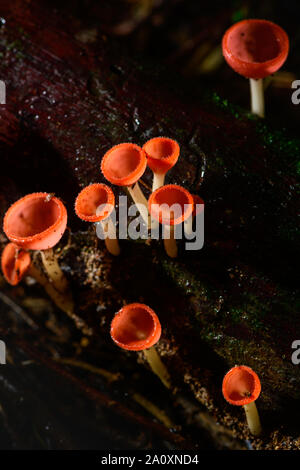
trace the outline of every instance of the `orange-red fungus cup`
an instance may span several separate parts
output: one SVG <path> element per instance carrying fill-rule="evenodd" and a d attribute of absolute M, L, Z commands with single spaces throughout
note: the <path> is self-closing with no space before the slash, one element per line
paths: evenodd
<path fill-rule="evenodd" d="M 113 184 L 120 186 L 130 186 L 137 182 L 145 171 L 147 164 L 146 154 L 142 148 L 135 144 L 131 143 L 122 143 L 115 146 L 108 150 L 103 157 L 101 164 L 101 171 L 106 179 Z"/>
<path fill-rule="evenodd" d="M 4 218 L 3 229 L 10 241 L 25 249 L 38 250 L 45 250 L 51 248 L 57 244 L 61 238 L 66 228 L 67 220 L 67 212 L 63 203 L 56 197 L 52 196 L 47 193 L 32 193 L 20 199 L 11 206 L 6 213 Z"/>
<path fill-rule="evenodd" d="M 176 141 L 169 138 L 163 137 L 157 137 L 148 141 L 143 145 L 143 149 L 146 153 L 148 166 L 154 173 L 163 174 L 167 173 L 176 163 L 178 159 L 180 151 L 179 145 Z"/>
<path fill-rule="evenodd" d="M 115 205 L 115 199 L 113 191 L 108 186 L 104 184 L 96 183 L 97 184 L 92 184 L 84 188 L 79 194 L 76 199 L 75 204 L 75 211 L 78 217 L 83 220 L 89 222 L 98 222 L 107 218 L 111 213 Z"/>
<path fill-rule="evenodd" d="M 8 243 L 4 249 L 2 253 L 1 260 L 1 266 L 3 274 L 8 283 L 14 286 L 18 284 L 22 279 L 30 267 L 31 263 L 31 259 L 29 253 L 22 250 L 17 246 L 13 243 Z"/>
<path fill-rule="evenodd" d="M 247 19 L 234 24 L 225 32 L 222 42 L 223 55 L 228 64 L 238 73 L 247 78 L 259 79 L 264 78 L 276 72 L 283 64 L 288 56 L 289 46 L 289 40 L 287 34 L 281 27 L 274 23 L 266 20 L 258 19 Z"/>
<path fill-rule="evenodd" d="M 222 386 L 222 390 L 224 397 L 230 404 L 238 406 L 243 406 L 253 402 L 259 397 L 261 390 L 261 384 L 258 376 L 250 367 L 244 366 L 236 366 L 230 370 L 224 377 Z"/>
<path fill-rule="evenodd" d="M 148 204 L 149 210 L 153 218 L 162 224 L 171 225 L 177 225 L 189 218 L 193 211 L 194 206 L 193 197 L 187 190 L 180 186 L 174 185 L 167 185 L 161 187 L 151 194 Z"/>
<path fill-rule="evenodd" d="M 124 306 L 117 314 L 116 314 L 111 324 L 111 328 L 110 333 L 113 340 L 118 346 L 126 350 L 139 351 L 150 348 L 157 343 L 161 335 L 161 325 L 157 316 L 153 310 L 145 304 L 135 303 Z"/>

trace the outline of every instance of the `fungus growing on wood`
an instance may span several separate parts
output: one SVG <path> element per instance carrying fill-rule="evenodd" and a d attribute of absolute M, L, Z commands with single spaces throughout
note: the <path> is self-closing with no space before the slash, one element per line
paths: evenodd
<path fill-rule="evenodd" d="M 289 40 L 285 31 L 279 26 L 270 21 L 259 19 L 247 19 L 234 24 L 225 32 L 222 42 L 223 55 L 231 68 L 241 75 L 250 79 L 251 101 L 252 112 L 264 118 L 264 102 L 263 79 L 264 78 L 276 72 L 283 64 L 287 57 L 289 49 Z"/>
<path fill-rule="evenodd" d="M 116 229 L 113 221 L 111 217 L 111 214 L 115 206 L 115 199 L 113 191 L 106 184 L 95 183 L 84 188 L 78 195 L 75 202 L 75 211 L 78 217 L 83 220 L 88 222 L 101 223 L 104 232 L 106 236 L 105 239 L 105 244 L 107 249 L 112 255 L 120 255 L 120 249 L 116 233 Z"/>
<path fill-rule="evenodd" d="M 251 433 L 256 436 L 260 435 L 261 431 L 261 425 L 255 401 L 259 397 L 261 390 L 261 384 L 258 376 L 250 367 L 244 366 L 234 366 L 225 376 L 223 380 L 222 390 L 224 397 L 230 404 L 238 406 L 243 406 L 246 414 L 247 423 Z"/>
<path fill-rule="evenodd" d="M 156 137 L 146 142 L 143 147 L 147 157 L 147 162 L 149 166 L 153 173 L 153 179 L 152 192 L 164 185 L 165 176 L 168 171 L 175 165 L 178 159 L 180 151 L 179 145 L 176 141 L 169 138 L 163 137 Z"/>
<path fill-rule="evenodd" d="M 193 209 L 193 197 L 187 190 L 180 186 L 176 185 L 167 185 L 161 187 L 151 194 L 149 201 L 149 212 L 153 218 L 164 226 L 164 244 L 166 252 L 170 257 L 175 258 L 178 253 L 174 230 L 174 226 L 180 224 L 186 220 L 188 220 L 192 213 Z"/>
<path fill-rule="evenodd" d="M 147 207 L 147 200 L 139 186 L 138 181 L 145 171 L 147 164 L 146 154 L 142 148 L 135 144 L 131 143 L 122 143 L 113 147 L 105 153 L 102 159 L 101 166 L 102 173 L 109 182 L 115 185 L 126 187 L 129 193 L 141 214 L 147 226 L 149 221 L 149 215 Z"/>
<path fill-rule="evenodd" d="M 160 379 L 167 388 L 170 388 L 170 378 L 167 370 L 160 358 L 154 346 L 159 341 L 161 334 L 161 325 L 155 312 L 147 305 L 139 303 L 133 303 L 127 305 L 120 309 L 112 320 L 110 333 L 113 341 L 120 347 L 126 350 L 133 351 L 143 351 L 146 358 L 152 370 Z"/>
<path fill-rule="evenodd" d="M 58 264 L 53 248 L 60 240 L 66 228 L 67 220 L 67 211 L 60 199 L 47 193 L 32 193 L 20 199 L 10 206 L 5 215 L 3 225 L 3 229 L 9 240 L 25 250 L 39 250 L 41 254 L 42 262 L 50 280 L 58 291 L 65 292 L 68 288 L 68 282 Z"/>

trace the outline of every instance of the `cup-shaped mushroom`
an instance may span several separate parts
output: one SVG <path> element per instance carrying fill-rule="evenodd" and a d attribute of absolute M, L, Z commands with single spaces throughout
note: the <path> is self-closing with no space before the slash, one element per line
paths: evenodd
<path fill-rule="evenodd" d="M 105 153 L 102 159 L 101 166 L 102 173 L 109 182 L 115 185 L 126 187 L 129 193 L 140 212 L 146 224 L 148 225 L 148 218 L 147 201 L 139 186 L 138 181 L 144 173 L 147 165 L 146 155 L 143 149 L 137 145 L 132 143 L 122 143 L 113 147 Z"/>
<path fill-rule="evenodd" d="M 254 401 L 259 397 L 261 390 L 261 384 L 258 375 L 249 367 L 241 365 L 243 366 L 236 366 L 227 373 L 223 379 L 222 390 L 224 397 L 230 404 L 244 407 L 249 428 L 252 434 L 257 435 L 261 434 L 261 425 L 257 409 Z"/>
<path fill-rule="evenodd" d="M 60 240 L 66 228 L 67 220 L 67 211 L 60 199 L 47 193 L 32 193 L 20 199 L 10 206 L 4 217 L 3 229 L 10 241 L 25 249 L 38 250 L 45 250 L 54 247 Z"/>
<path fill-rule="evenodd" d="M 115 199 L 113 191 L 107 185 L 99 183 L 95 183 L 84 188 L 78 195 L 75 202 L 75 211 L 78 217 L 83 220 L 89 222 L 101 223 L 104 235 L 105 235 L 105 243 L 109 252 L 114 255 L 119 255 L 120 249 L 116 234 L 116 229 L 112 219 L 111 218 L 111 214 L 115 206 Z"/>
<path fill-rule="evenodd" d="M 18 284 L 23 278 L 26 273 L 29 269 L 31 264 L 31 258 L 29 253 L 21 249 L 13 243 L 8 243 L 5 247 L 2 253 L 1 260 L 1 266 L 3 274 L 8 283 L 14 286 Z"/>
<path fill-rule="evenodd" d="M 157 137 L 149 140 L 144 144 L 143 148 L 146 154 L 148 166 L 149 166 L 153 173 L 153 179 L 152 192 L 164 185 L 165 176 L 168 171 L 175 165 L 178 159 L 180 151 L 179 145 L 176 141 L 169 138 L 163 137 Z"/>
<path fill-rule="evenodd" d="M 276 72 L 283 64 L 288 56 L 289 46 L 289 40 L 285 31 L 278 25 L 266 20 L 258 19 L 248 19 L 239 22 L 230 27 L 224 34 L 222 42 L 223 55 L 231 68 L 241 75 L 250 79 L 252 112 L 264 117 L 264 107 L 263 84 L 262 79 Z"/>
<path fill-rule="evenodd" d="M 169 375 L 154 346 L 159 341 L 161 334 L 161 325 L 155 312 L 147 305 L 139 303 L 134 303 L 125 306 L 116 314 L 111 324 L 111 328 L 110 333 L 113 340 L 118 346 L 124 349 L 132 351 L 143 351 L 146 358 L 154 373 L 159 376 L 162 382 L 168 387 L 170 386 L 170 380 Z"/>
<path fill-rule="evenodd" d="M 174 226 L 180 224 L 192 215 L 194 204 L 192 195 L 183 187 L 176 185 L 165 185 L 156 190 L 149 198 L 149 212 L 154 219 L 163 225 L 164 229 L 164 244 L 167 254 L 172 258 L 176 257 L 178 252 L 174 230 Z"/>
<path fill-rule="evenodd" d="M 4 218 L 3 229 L 10 241 L 22 248 L 41 251 L 42 261 L 49 277 L 57 289 L 63 292 L 67 289 L 68 285 L 67 281 L 58 264 L 52 249 L 60 240 L 65 231 L 67 222 L 67 212 L 65 207 L 61 200 L 50 194 L 41 192 L 27 195 L 14 203 L 7 211 Z"/>

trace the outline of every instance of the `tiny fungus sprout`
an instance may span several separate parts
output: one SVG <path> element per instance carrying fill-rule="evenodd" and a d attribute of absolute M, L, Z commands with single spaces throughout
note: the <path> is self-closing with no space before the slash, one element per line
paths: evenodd
<path fill-rule="evenodd" d="M 163 137 L 156 137 L 146 142 L 143 147 L 147 157 L 147 162 L 149 166 L 153 173 L 153 179 L 152 192 L 164 185 L 165 176 L 168 171 L 175 165 L 178 159 L 180 151 L 179 145 L 176 141 L 169 138 Z"/>
<path fill-rule="evenodd" d="M 47 193 L 32 193 L 20 199 L 10 206 L 5 215 L 3 225 L 3 229 L 9 240 L 25 250 L 38 250 L 40 251 L 43 264 L 46 271 L 55 288 L 59 291 L 64 293 L 68 288 L 68 282 L 60 268 L 52 248 L 59 242 L 66 228 L 67 220 L 67 212 L 65 206 L 58 198 Z"/>
<path fill-rule="evenodd" d="M 193 222 L 194 218 L 204 210 L 204 202 L 202 198 L 200 196 L 196 195 L 192 195 L 194 206 L 193 205 L 193 210 L 191 215 L 185 222 L 185 231 L 186 235 L 191 235 L 193 228 Z"/>
<path fill-rule="evenodd" d="M 147 165 L 146 155 L 143 149 L 137 145 L 132 143 L 122 143 L 109 149 L 103 157 L 101 164 L 101 171 L 105 178 L 111 183 L 115 185 L 126 187 L 129 193 L 141 214 L 148 227 L 149 212 L 148 214 L 147 201 L 139 186 L 138 181 L 144 173 Z"/>
<path fill-rule="evenodd" d="M 239 22 L 233 25 L 225 32 L 222 42 L 223 55 L 231 68 L 241 75 L 250 79 L 251 101 L 252 112 L 264 118 L 264 103 L 263 78 L 275 73 L 283 64 L 287 57 L 289 49 L 289 40 L 285 31 L 277 25 L 269 21 L 260 19 L 248 19 Z"/>
<path fill-rule="evenodd" d="M 188 220 L 192 213 L 193 209 L 193 197 L 187 190 L 180 186 L 174 185 L 165 185 L 156 190 L 149 198 L 149 211 L 152 217 L 163 225 L 164 229 L 164 244 L 166 252 L 170 257 L 175 258 L 178 253 L 174 230 L 175 225 L 179 225 L 186 220 Z"/>
<path fill-rule="evenodd" d="M 120 255 L 120 249 L 116 233 L 116 229 L 113 221 L 111 217 L 111 214 L 115 206 L 115 199 L 113 191 L 106 184 L 95 183 L 84 188 L 77 197 L 75 203 L 75 211 L 78 217 L 83 220 L 88 222 L 101 223 L 104 232 L 106 236 L 105 239 L 105 244 L 107 249 L 112 255 Z"/>
<path fill-rule="evenodd" d="M 222 390 L 224 397 L 230 404 L 238 406 L 243 406 L 246 414 L 247 423 L 251 433 L 257 437 L 261 432 L 261 425 L 255 401 L 259 397 L 261 390 L 261 383 L 256 373 L 250 368 L 246 366 L 234 366 L 225 376 L 223 380 Z"/>
<path fill-rule="evenodd" d="M 5 247 L 2 253 L 1 260 L 1 266 L 3 274 L 8 283 L 15 287 L 21 281 L 26 273 L 29 269 L 31 264 L 31 258 L 29 253 L 19 248 L 13 243 L 8 243 Z"/>
<path fill-rule="evenodd" d="M 167 388 L 170 388 L 170 378 L 166 368 L 162 362 L 154 346 L 159 341 L 161 334 L 161 325 L 155 312 L 148 305 L 137 303 L 133 303 L 125 306 L 116 314 L 111 324 L 111 328 L 110 332 L 112 340 L 121 348 L 132 351 L 143 351 L 146 358 L 152 370 L 160 379 Z"/>

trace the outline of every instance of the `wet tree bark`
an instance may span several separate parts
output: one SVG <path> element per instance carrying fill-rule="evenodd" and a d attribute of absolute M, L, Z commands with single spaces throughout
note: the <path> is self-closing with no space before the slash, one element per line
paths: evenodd
<path fill-rule="evenodd" d="M 100 366 L 109 357 L 115 371 L 124 367 L 130 376 L 136 369 L 150 381 L 151 373 L 136 365 L 136 357 L 115 350 L 108 338 L 109 323 L 114 312 L 125 302 L 142 299 L 159 313 L 164 332 L 159 348 L 177 387 L 183 393 L 190 394 L 220 422 L 232 428 L 234 435 L 241 439 L 249 436 L 242 413 L 226 404 L 221 395 L 221 380 L 227 369 L 239 363 L 252 366 L 262 379 L 263 393 L 258 402 L 265 431 L 264 438 L 251 440 L 254 448 L 292 447 L 299 446 L 294 406 L 299 402 L 300 371 L 291 362 L 291 345 L 300 330 L 299 314 L 296 308 L 296 260 L 297 252 L 295 218 L 297 209 L 296 190 L 296 169 L 299 141 L 271 128 L 264 121 L 248 116 L 213 94 L 201 100 L 190 92 L 178 78 L 170 76 L 156 66 L 129 58 L 120 43 L 102 37 L 94 45 L 86 45 L 79 41 L 77 27 L 72 21 L 40 6 L 39 2 L 0 1 L 0 14 L 3 19 L 0 31 L 0 77 L 7 84 L 7 104 L 0 108 L 1 193 L 1 216 L 10 203 L 25 193 L 40 191 L 54 192 L 67 203 L 72 244 L 60 248 L 61 260 L 73 286 L 79 312 L 94 329 L 94 337 L 84 351 L 87 360 Z M 181 147 L 180 161 L 167 177 L 167 182 L 180 184 L 205 199 L 205 247 L 198 252 L 185 252 L 181 245 L 178 260 L 167 259 L 158 242 L 144 245 L 128 241 L 123 243 L 123 255 L 117 259 L 110 259 L 102 246 L 95 247 L 93 233 L 77 220 L 72 210 L 75 197 L 83 185 L 103 180 L 100 170 L 101 157 L 110 146 L 126 140 L 142 144 L 147 138 L 164 134 L 178 140 Z M 79 345 L 81 340 L 66 319 L 47 304 L 46 313 L 39 313 L 37 323 L 48 323 L 44 339 L 50 343 L 48 348 L 34 330 L 15 324 L 8 312 L 1 321 L 6 329 L 13 322 L 16 334 L 20 334 L 25 342 L 33 338 L 36 361 L 40 350 L 50 359 L 55 355 L 75 355 L 68 342 L 72 336 Z M 44 295 L 37 288 L 26 286 L 24 291 L 3 287 L 6 299 L 12 296 L 24 315 L 34 316 L 28 297 L 39 298 Z M 50 317 L 58 340 L 52 341 L 49 326 Z M 143 178 L 145 185 L 150 186 L 151 174 L 147 172 Z M 77 370 L 71 369 L 75 382 Z M 176 395 L 170 400 L 175 407 Z M 59 335 L 61 321 L 63 334 Z M 164 406 L 164 397 L 158 405 Z"/>

